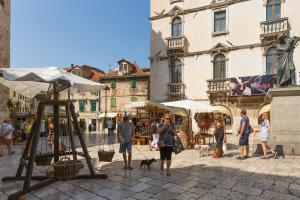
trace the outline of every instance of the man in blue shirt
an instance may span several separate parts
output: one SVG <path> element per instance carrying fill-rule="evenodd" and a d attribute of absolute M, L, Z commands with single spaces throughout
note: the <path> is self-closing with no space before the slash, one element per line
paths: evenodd
<path fill-rule="evenodd" d="M 240 127 L 238 131 L 239 137 L 239 142 L 240 156 L 236 159 L 243 160 L 249 158 L 249 142 L 250 128 L 250 124 L 249 119 L 246 114 L 247 114 L 246 110 L 244 109 L 242 109 L 241 112 L 241 118 L 242 116 L 240 123 Z M 244 150 L 246 150 L 246 154 L 244 156 Z"/>

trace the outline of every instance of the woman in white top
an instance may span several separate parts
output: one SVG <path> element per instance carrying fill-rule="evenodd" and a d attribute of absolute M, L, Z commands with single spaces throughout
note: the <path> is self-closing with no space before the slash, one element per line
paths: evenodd
<path fill-rule="evenodd" d="M 263 113 L 262 118 L 263 118 L 263 122 L 260 125 L 260 138 L 263 150 L 264 155 L 263 159 L 268 159 L 267 154 L 269 150 L 272 152 L 274 158 L 275 158 L 277 154 L 276 150 L 270 148 L 267 142 L 271 134 L 275 140 L 276 138 L 276 137 L 271 131 L 270 123 L 269 122 L 268 117 L 268 113 Z"/>
<path fill-rule="evenodd" d="M 13 149 L 13 133 L 14 129 L 12 125 L 10 120 L 6 120 L 5 119 L 4 124 L 1 125 L 1 129 L 2 133 L 0 136 L 0 156 L 2 156 L 2 154 L 3 146 L 6 145 L 8 150 L 9 155 L 15 153 L 12 149 Z"/>

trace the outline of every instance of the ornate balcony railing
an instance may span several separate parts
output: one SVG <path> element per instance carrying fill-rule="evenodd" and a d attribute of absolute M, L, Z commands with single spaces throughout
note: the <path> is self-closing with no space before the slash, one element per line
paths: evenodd
<path fill-rule="evenodd" d="M 208 93 L 221 92 L 225 92 L 229 91 L 230 82 L 230 78 L 227 78 L 223 79 L 214 79 L 206 81 L 208 82 Z"/>
<path fill-rule="evenodd" d="M 181 36 L 183 37 L 173 37 L 165 39 L 167 40 L 167 46 L 168 50 L 184 50 L 185 48 L 185 42 L 186 44 L 185 40 L 186 41 L 185 37 Z"/>
<path fill-rule="evenodd" d="M 184 94 L 184 90 L 185 88 L 183 83 L 169 83 L 168 86 L 168 95 L 174 96 L 178 96 L 183 95 L 184 97 L 185 92 Z"/>
<path fill-rule="evenodd" d="M 288 18 L 280 18 L 280 19 L 264 21 L 265 22 L 261 22 L 261 26 L 262 32 L 261 37 L 264 38 L 270 36 L 278 35 L 280 33 L 288 33 L 290 30 L 289 21 L 288 23 Z"/>

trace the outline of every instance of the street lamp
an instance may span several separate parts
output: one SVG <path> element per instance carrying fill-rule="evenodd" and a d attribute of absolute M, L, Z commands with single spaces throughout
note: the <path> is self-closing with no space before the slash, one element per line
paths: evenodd
<path fill-rule="evenodd" d="M 105 93 L 105 108 L 104 123 L 104 130 L 106 125 L 107 111 L 107 99 L 108 95 L 107 94 L 110 89 L 108 85 L 106 85 L 105 89 L 104 87 Z"/>

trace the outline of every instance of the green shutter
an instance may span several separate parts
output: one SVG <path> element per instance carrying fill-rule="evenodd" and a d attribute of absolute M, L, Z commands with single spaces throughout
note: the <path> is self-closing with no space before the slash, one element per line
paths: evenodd
<path fill-rule="evenodd" d="M 83 101 L 79 101 L 79 110 L 80 112 L 84 112 L 85 110 L 85 102 Z"/>
<path fill-rule="evenodd" d="M 131 88 L 136 88 L 136 80 L 131 80 Z"/>
<path fill-rule="evenodd" d="M 114 80 L 112 80 L 111 84 L 111 88 L 115 89 L 116 87 L 116 81 Z"/>
<path fill-rule="evenodd" d="M 131 102 L 137 102 L 137 97 L 131 97 Z"/>
<path fill-rule="evenodd" d="M 91 111 L 94 112 L 96 112 L 96 101 L 92 100 L 90 102 L 91 107 Z"/>
<path fill-rule="evenodd" d="M 116 107 L 116 98 L 112 97 L 111 100 L 111 107 Z"/>

